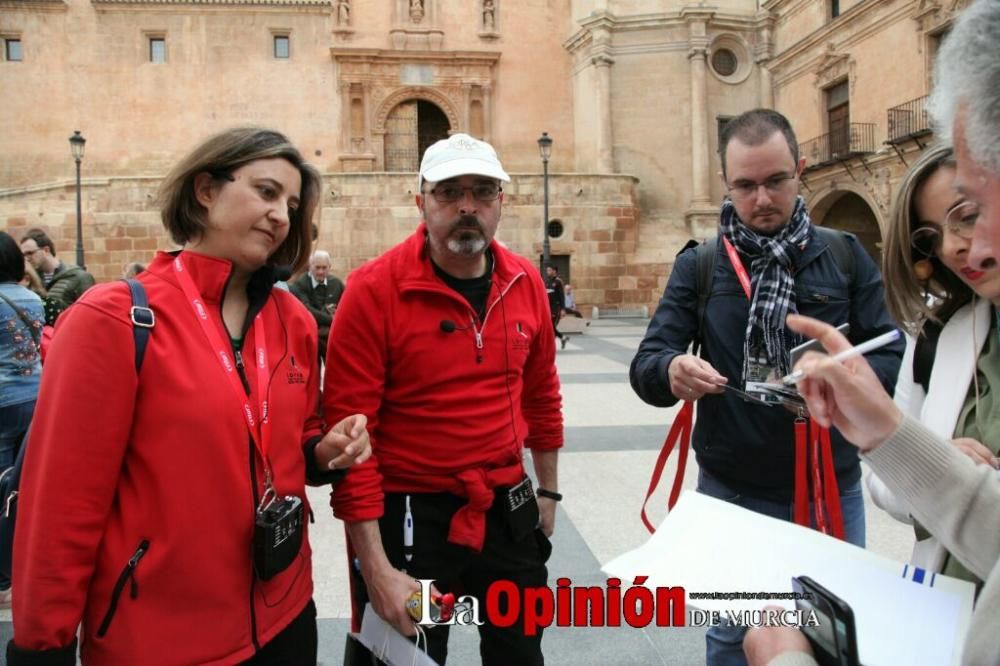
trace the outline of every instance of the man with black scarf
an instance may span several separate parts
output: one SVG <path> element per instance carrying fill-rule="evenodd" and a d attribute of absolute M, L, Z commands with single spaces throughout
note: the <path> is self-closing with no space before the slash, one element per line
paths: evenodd
<path fill-rule="evenodd" d="M 698 491 L 769 516 L 792 521 L 798 495 L 802 512 L 815 525 L 817 504 L 828 519 L 841 510 L 844 539 L 859 546 L 865 545 L 864 510 L 857 452 L 835 430 L 830 433 L 832 464 L 828 470 L 827 501 L 808 503 L 805 498 L 822 498 L 818 487 L 803 480 L 825 469 L 814 453 L 806 465 L 806 442 L 796 445 L 796 415 L 783 408 L 747 402 L 735 392 L 724 391 L 723 384 L 744 390 L 749 382 L 775 382 L 790 371 L 789 350 L 803 341 L 784 326 L 787 313 L 806 314 L 834 325 L 849 323 L 852 343 L 858 343 L 895 328 L 885 309 L 879 270 L 853 235 L 837 240 L 850 249 L 851 266 L 844 270 L 831 243 L 814 229 L 798 188 L 805 160 L 799 156 L 797 140 L 786 118 L 773 110 L 757 109 L 734 118 L 725 128 L 719 141 L 724 181 L 729 194 L 721 208 L 710 294 L 699 318 L 698 251 L 691 248 L 679 256 L 659 306 L 630 368 L 632 388 L 647 403 L 668 408 L 680 400 L 700 402 L 692 441 L 700 468 Z M 746 664 L 742 649 L 743 627 L 723 626 L 708 630 L 707 664 Z M 886 390 L 892 391 L 904 347 L 900 340 L 867 356 Z M 700 330 L 701 357 L 687 352 Z M 812 473 L 796 478 L 796 464 Z"/>

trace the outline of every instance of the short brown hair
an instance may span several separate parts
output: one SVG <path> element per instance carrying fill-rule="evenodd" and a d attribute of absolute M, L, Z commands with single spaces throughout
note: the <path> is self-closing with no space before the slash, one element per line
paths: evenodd
<path fill-rule="evenodd" d="M 799 148 L 795 134 L 787 118 L 780 113 L 772 109 L 758 108 L 743 113 L 727 122 L 721 131 L 719 143 L 719 154 L 724 178 L 726 174 L 726 149 L 733 138 L 738 139 L 742 143 L 748 146 L 758 146 L 766 142 L 776 133 L 781 133 L 785 139 L 797 168 L 799 161 Z"/>
<path fill-rule="evenodd" d="M 299 171 L 301 179 L 300 203 L 297 209 L 290 212 L 290 229 L 288 237 L 268 259 L 268 265 L 289 265 L 297 272 L 306 265 L 310 253 L 313 217 L 317 214 L 322 184 L 318 171 L 304 160 L 301 154 L 282 133 L 271 130 L 254 127 L 228 129 L 209 138 L 194 149 L 175 166 L 165 179 L 160 189 L 161 219 L 174 242 L 183 245 L 199 236 L 206 227 L 204 209 L 197 199 L 195 191 L 195 178 L 204 172 L 219 180 L 230 180 L 232 172 L 249 163 L 262 159 L 281 158 L 286 160 Z"/>

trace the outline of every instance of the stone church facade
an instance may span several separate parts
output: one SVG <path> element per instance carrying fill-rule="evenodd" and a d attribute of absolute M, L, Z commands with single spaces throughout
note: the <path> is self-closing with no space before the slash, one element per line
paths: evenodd
<path fill-rule="evenodd" d="M 853 231 L 876 256 L 895 185 L 911 160 L 931 139 L 924 106 L 934 51 L 964 2 L 953 0 L 378 0 L 0 0 L 0 87 L 5 131 L 0 137 L 0 226 L 16 236 L 32 225 L 49 229 L 67 261 L 76 242 L 75 169 L 66 139 L 77 129 L 88 139 L 82 165 L 83 231 L 86 265 L 100 279 L 115 279 L 126 261 L 143 260 L 171 246 L 159 223 L 155 188 L 170 165 L 201 138 L 228 126 L 254 124 L 283 130 L 324 174 L 325 188 L 317 244 L 334 256 L 334 272 L 343 275 L 406 236 L 418 221 L 413 199 L 420 153 L 432 141 L 460 130 L 494 143 L 514 181 L 506 189 L 500 239 L 521 254 L 537 258 L 542 252 L 544 186 L 537 140 L 544 130 L 555 140 L 549 167 L 549 212 L 552 255 L 574 285 L 580 305 L 622 312 L 656 304 L 675 254 L 687 239 L 711 235 L 725 188 L 719 176 L 718 131 L 726 119 L 756 106 L 773 106 L 791 117 L 809 164 L 802 190 L 817 222 Z"/>

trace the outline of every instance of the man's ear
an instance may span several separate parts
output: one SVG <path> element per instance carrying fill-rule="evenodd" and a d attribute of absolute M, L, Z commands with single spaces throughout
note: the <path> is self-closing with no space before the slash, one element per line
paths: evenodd
<path fill-rule="evenodd" d="M 217 185 L 214 178 L 208 172 L 202 172 L 195 176 L 193 189 L 196 199 L 202 207 L 207 208 L 214 200 L 217 189 Z"/>
<path fill-rule="evenodd" d="M 798 163 L 796 174 L 797 177 L 801 177 L 803 171 L 806 164 L 806 156 L 801 156 Z"/>
<path fill-rule="evenodd" d="M 419 194 L 415 194 L 415 203 L 422 217 L 424 216 L 424 199 L 423 195 Z"/>

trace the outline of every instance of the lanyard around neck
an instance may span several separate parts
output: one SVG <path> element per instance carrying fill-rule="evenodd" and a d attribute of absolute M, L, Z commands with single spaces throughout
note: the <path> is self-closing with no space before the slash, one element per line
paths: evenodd
<path fill-rule="evenodd" d="M 730 261 L 736 273 L 738 279 L 748 299 L 752 301 L 752 291 L 750 278 L 741 260 L 737 251 L 727 237 L 723 235 L 722 239 Z"/>
<path fill-rule="evenodd" d="M 217 328 L 210 323 L 208 312 L 201 297 L 179 254 L 173 261 L 174 270 L 181 287 L 190 303 L 206 339 L 215 352 L 216 357 L 237 399 L 241 405 L 244 418 L 251 437 L 263 461 L 265 469 L 265 487 L 270 487 L 272 476 L 268 453 L 271 437 L 271 427 L 268 408 L 269 380 L 266 336 L 262 320 L 263 309 L 255 316 L 253 326 L 255 347 L 254 362 L 257 369 L 257 389 L 259 401 L 259 422 L 255 415 L 248 396 L 241 380 L 237 375 L 237 368 L 231 353 L 232 346 L 225 344 Z"/>

